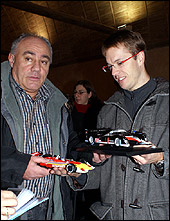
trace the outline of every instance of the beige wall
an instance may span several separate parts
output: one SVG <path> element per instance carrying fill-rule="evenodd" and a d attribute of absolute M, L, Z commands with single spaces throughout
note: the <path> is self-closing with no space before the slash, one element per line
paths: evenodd
<path fill-rule="evenodd" d="M 51 69 L 48 77 L 63 93 L 72 94 L 73 87 L 77 80 L 86 79 L 92 82 L 99 98 L 104 101 L 112 95 L 117 88 L 117 87 L 110 73 L 104 73 L 101 68 L 105 63 L 105 58 L 102 59 L 94 60 L 86 62 L 69 65 L 64 66 L 53 69 Z M 149 74 L 154 77 L 159 76 L 163 77 L 169 80 L 169 46 L 160 48 L 153 49 L 148 51 L 147 60 L 147 66 Z"/>
<path fill-rule="evenodd" d="M 59 67 L 54 69 L 50 69 L 50 73 L 49 73 L 48 77 L 54 84 L 57 87 L 64 93 L 72 95 L 73 87 L 77 80 L 86 79 L 92 82 L 99 98 L 104 101 L 112 95 L 117 88 L 117 87 L 110 73 L 104 73 L 101 68 L 105 63 L 105 58 L 101 59 L 85 62 Z M 156 48 L 148 51 L 147 60 L 147 66 L 149 74 L 154 77 L 159 76 L 163 77 L 169 80 L 169 47 Z M 8 58 L 5 56 L 1 56 L 1 62 Z"/>
<path fill-rule="evenodd" d="M 169 79 L 169 47 L 161 47 L 163 48 L 158 48 L 150 50 L 149 50 L 147 54 L 148 54 L 147 59 L 147 64 L 148 72 L 154 77 L 160 76 L 166 78 L 168 81 Z"/>

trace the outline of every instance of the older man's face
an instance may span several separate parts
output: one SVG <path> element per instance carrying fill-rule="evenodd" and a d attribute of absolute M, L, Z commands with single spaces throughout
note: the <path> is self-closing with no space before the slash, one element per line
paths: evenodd
<path fill-rule="evenodd" d="M 51 53 L 50 54 L 50 49 L 46 43 L 41 39 L 34 37 L 28 37 L 20 41 L 16 53 L 15 57 L 13 54 L 9 54 L 9 57 L 8 57 L 11 67 L 13 67 L 12 72 L 12 74 L 14 78 L 19 85 L 34 99 L 38 91 L 43 84 L 48 74 L 49 70 Z"/>

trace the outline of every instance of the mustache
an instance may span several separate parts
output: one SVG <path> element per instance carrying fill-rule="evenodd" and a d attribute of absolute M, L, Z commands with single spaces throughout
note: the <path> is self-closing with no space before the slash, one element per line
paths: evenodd
<path fill-rule="evenodd" d="M 34 72 L 36 71 L 29 73 L 28 72 L 27 77 L 33 77 L 40 78 L 41 77 L 40 72 Z"/>

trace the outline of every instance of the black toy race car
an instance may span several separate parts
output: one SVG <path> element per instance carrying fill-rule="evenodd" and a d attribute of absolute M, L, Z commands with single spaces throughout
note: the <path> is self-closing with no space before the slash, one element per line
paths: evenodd
<path fill-rule="evenodd" d="M 114 130 L 107 128 L 109 129 L 100 129 L 90 130 L 86 129 L 85 132 L 85 142 L 91 144 L 89 145 L 102 144 L 107 144 L 119 147 L 131 147 L 135 145 L 145 144 L 149 144 L 148 140 L 147 142 L 146 134 L 138 131 L 129 132 L 125 130 L 122 129 Z"/>
<path fill-rule="evenodd" d="M 91 152 L 101 154 L 113 155 L 124 156 L 128 156 L 128 157 L 136 155 L 146 154 L 159 152 L 163 152 L 162 148 L 158 148 L 153 145 L 153 147 L 146 137 L 146 134 L 138 131 L 134 131 L 132 132 L 121 129 L 115 130 L 113 130 L 109 128 L 102 128 L 100 129 L 88 130 L 87 128 L 85 131 L 85 141 L 88 145 L 89 146 L 81 147 L 76 147 L 75 150 L 79 152 Z M 147 148 L 146 146 L 142 145 L 147 145 Z"/>

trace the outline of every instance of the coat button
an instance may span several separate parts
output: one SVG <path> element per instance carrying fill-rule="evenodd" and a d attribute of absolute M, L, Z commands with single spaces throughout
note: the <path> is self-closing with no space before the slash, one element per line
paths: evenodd
<path fill-rule="evenodd" d="M 140 173 L 144 173 L 146 172 L 139 167 L 141 166 L 135 166 L 137 167 L 133 167 L 133 171 L 140 172 Z"/>
<path fill-rule="evenodd" d="M 121 165 L 121 170 L 124 171 L 126 170 L 126 168 L 122 163 Z"/>
<path fill-rule="evenodd" d="M 143 208 L 136 203 L 138 203 L 138 199 L 135 199 L 135 201 L 133 203 L 129 204 L 129 208 L 130 207 L 134 209 L 139 209 Z"/>

